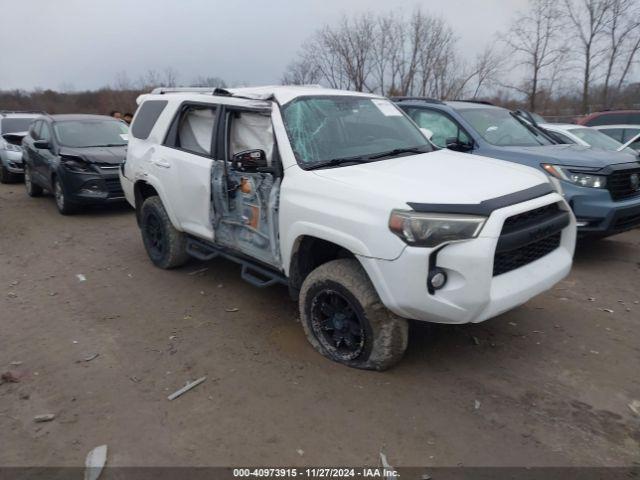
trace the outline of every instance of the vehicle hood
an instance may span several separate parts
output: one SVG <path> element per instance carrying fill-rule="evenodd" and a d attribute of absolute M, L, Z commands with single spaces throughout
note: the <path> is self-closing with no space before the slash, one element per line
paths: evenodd
<path fill-rule="evenodd" d="M 4 140 L 5 140 L 9 143 L 17 145 L 21 145 L 21 142 L 24 137 L 29 133 L 27 132 L 14 132 L 10 133 L 4 134 L 2 136 Z"/>
<path fill-rule="evenodd" d="M 83 148 L 61 147 L 59 154 L 62 155 L 77 156 L 90 163 L 108 164 L 112 164 L 116 165 L 124 162 L 126 155 L 126 146 L 117 146 L 113 147 L 87 147 Z"/>
<path fill-rule="evenodd" d="M 433 152 L 384 160 L 364 164 L 315 170 L 318 176 L 340 182 L 351 189 L 376 195 L 390 197 L 400 204 L 408 202 L 443 204 L 476 204 L 487 200 L 530 188 L 548 182 L 547 176 L 540 171 L 516 164 L 474 155 L 443 150 Z"/>
<path fill-rule="evenodd" d="M 493 157 L 518 162 L 537 167 L 542 163 L 549 163 L 561 165 L 601 168 L 611 165 L 638 161 L 638 156 L 632 153 L 608 151 L 587 146 L 573 145 L 549 145 L 547 146 L 521 147 L 504 147 L 492 149 L 489 154 Z"/>

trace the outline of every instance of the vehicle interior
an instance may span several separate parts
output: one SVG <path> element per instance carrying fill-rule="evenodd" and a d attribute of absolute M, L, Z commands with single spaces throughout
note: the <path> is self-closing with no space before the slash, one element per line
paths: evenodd
<path fill-rule="evenodd" d="M 277 217 L 280 181 L 274 159 L 277 155 L 273 130 L 270 114 L 262 111 L 250 111 L 239 109 L 227 109 L 224 115 L 225 119 L 223 129 L 224 141 L 222 147 L 224 160 L 215 160 L 212 175 L 212 193 L 213 199 L 212 220 L 217 243 L 238 250 L 267 264 L 277 266 L 280 260 Z"/>

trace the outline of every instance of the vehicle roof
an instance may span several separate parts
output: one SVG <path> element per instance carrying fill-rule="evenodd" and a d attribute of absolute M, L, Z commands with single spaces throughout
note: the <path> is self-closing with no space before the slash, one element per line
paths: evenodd
<path fill-rule="evenodd" d="M 169 95 L 185 99 L 193 99 L 202 100 L 203 96 L 210 99 L 215 98 L 219 99 L 232 98 L 239 100 L 245 99 L 257 101 L 265 101 L 274 100 L 280 104 L 285 104 L 297 98 L 307 96 L 359 96 L 367 98 L 385 98 L 378 95 L 352 91 L 327 88 L 316 85 L 302 85 L 298 86 L 284 85 L 276 85 L 274 86 L 264 86 L 218 89 L 200 89 L 178 88 L 156 89 L 149 94 L 144 94 L 139 97 L 138 103 L 150 97 Z"/>
<path fill-rule="evenodd" d="M 594 112 L 587 115 L 587 117 L 592 117 L 609 114 L 630 113 L 640 113 L 640 110 L 636 109 L 623 109 L 619 110 L 609 110 L 597 112 Z"/>
<path fill-rule="evenodd" d="M 42 115 L 42 113 L 36 112 L 0 112 L 0 119 L 5 118 L 34 118 L 38 117 Z"/>
<path fill-rule="evenodd" d="M 422 105 L 428 105 L 436 108 L 449 107 L 455 110 L 464 109 L 500 109 L 505 110 L 505 108 L 499 106 L 481 102 L 467 101 L 442 101 L 425 97 L 424 98 L 418 97 L 396 97 L 394 100 L 398 103 L 405 105 L 419 106 Z"/>
<path fill-rule="evenodd" d="M 484 103 L 475 102 L 469 101 L 446 101 L 445 104 L 455 109 L 500 109 L 505 110 L 505 108 L 495 105 Z"/>
<path fill-rule="evenodd" d="M 640 125 L 638 124 L 615 124 L 611 125 L 598 125 L 590 127 L 593 128 L 600 130 L 603 129 L 640 129 Z"/>
<path fill-rule="evenodd" d="M 234 88 L 228 89 L 232 94 L 244 96 L 257 99 L 264 99 L 273 98 L 281 104 L 285 104 L 296 98 L 306 96 L 333 96 L 337 95 L 352 96 L 358 96 L 372 98 L 383 98 L 378 95 L 352 91 L 327 88 L 315 85 L 285 86 L 278 85 L 274 86 L 250 87 Z"/>
<path fill-rule="evenodd" d="M 57 114 L 45 116 L 55 122 L 84 120 L 87 121 L 110 120 L 118 121 L 118 120 L 106 115 L 82 114 Z"/>
<path fill-rule="evenodd" d="M 585 129 L 594 128 L 589 126 L 567 123 L 541 123 L 540 126 L 546 129 L 555 129 L 567 131 L 577 129 Z"/>

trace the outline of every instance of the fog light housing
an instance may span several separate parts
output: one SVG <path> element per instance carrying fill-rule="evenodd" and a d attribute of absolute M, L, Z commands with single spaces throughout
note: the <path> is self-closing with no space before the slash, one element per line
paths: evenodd
<path fill-rule="evenodd" d="M 80 190 L 80 194 L 91 195 L 101 195 L 105 193 L 106 189 L 105 185 L 101 181 L 97 180 L 90 180 L 92 181 L 85 182 L 82 186 Z"/>
<path fill-rule="evenodd" d="M 434 290 L 438 290 L 442 288 L 446 285 L 447 281 L 447 276 L 445 271 L 439 268 L 435 268 L 429 272 L 427 283 L 429 288 Z"/>

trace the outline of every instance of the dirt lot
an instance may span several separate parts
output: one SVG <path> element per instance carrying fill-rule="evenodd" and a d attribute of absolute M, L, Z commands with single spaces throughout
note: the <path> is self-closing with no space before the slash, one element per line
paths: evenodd
<path fill-rule="evenodd" d="M 144 251 L 132 211 L 125 207 L 94 210 L 68 218 L 57 214 L 52 198 L 28 199 L 21 185 L 0 186 L 0 369 L 19 371 L 21 382 L 0 384 L 0 465 L 82 465 L 87 452 L 98 444 L 109 444 L 109 465 L 376 465 L 382 448 L 393 465 L 471 466 L 632 465 L 640 460 L 640 420 L 627 405 L 640 397 L 640 230 L 580 248 L 572 275 L 550 292 L 505 315 L 481 325 L 458 327 L 413 325 L 409 349 L 403 363 L 385 374 L 353 370 L 326 361 L 306 343 L 295 307 L 284 288 L 257 289 L 241 281 L 238 266 L 224 260 L 192 264 L 172 272 L 154 269 Z M 207 375 L 206 382 L 171 403 L 166 397 L 190 380 Z M 56 413 L 52 423 L 33 423 L 34 415 Z M 77 361 L 98 353 L 90 362 Z"/>

